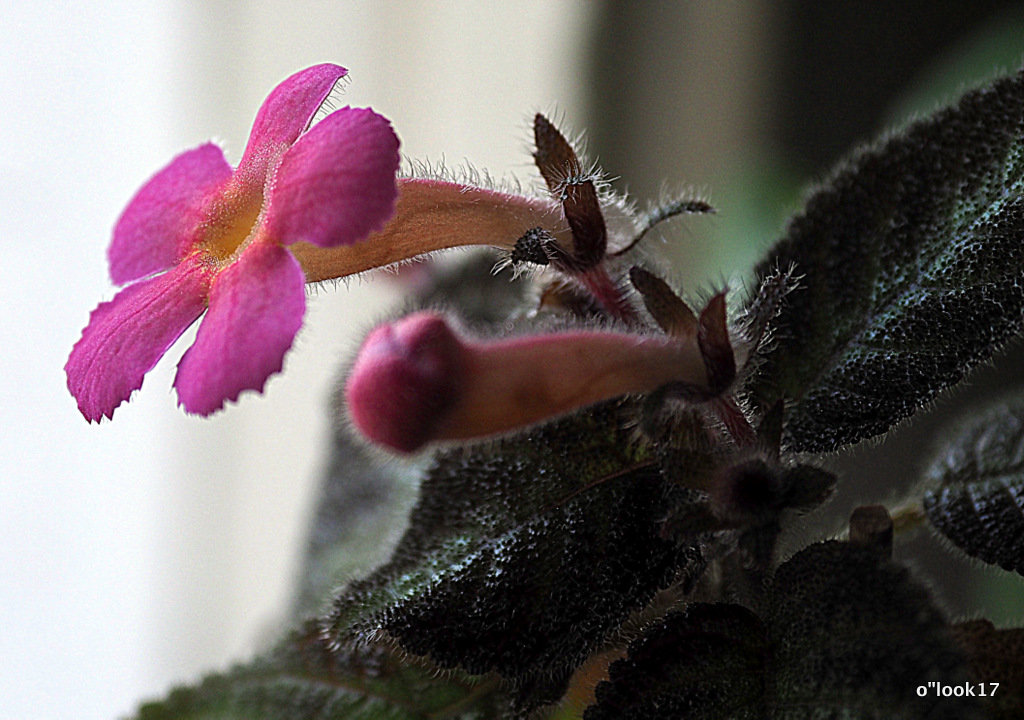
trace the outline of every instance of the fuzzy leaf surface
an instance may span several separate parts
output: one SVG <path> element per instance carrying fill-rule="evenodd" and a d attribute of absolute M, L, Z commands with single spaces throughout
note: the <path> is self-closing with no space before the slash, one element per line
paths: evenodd
<path fill-rule="evenodd" d="M 416 473 L 396 464 L 383 464 L 350 435 L 348 421 L 337 419 L 327 469 L 321 482 L 295 604 L 297 618 L 318 613 L 333 599 L 337 588 L 386 561 L 401 535 L 416 495 Z M 506 276 L 496 276 L 491 272 L 500 256 L 490 250 L 466 253 L 457 265 L 450 266 L 422 263 L 405 269 L 412 276 L 401 280 L 415 290 L 409 307 L 435 309 L 442 307 L 458 315 L 463 325 L 481 328 L 502 326 L 522 303 L 523 283 L 510 283 Z M 336 410 L 342 415 L 343 392 L 339 389 L 334 400 Z"/>
<path fill-rule="evenodd" d="M 803 720 L 807 718 L 911 719 L 918 718 L 961 720 L 980 717 L 978 703 L 958 698 L 919 698 L 916 687 L 936 679 L 948 684 L 966 681 L 964 659 L 925 590 L 904 569 L 868 549 L 830 540 L 808 547 L 782 565 L 769 586 L 761 616 L 735 604 L 695 604 L 668 616 L 631 644 L 628 657 L 609 667 L 609 680 L 597 686 L 597 703 L 586 711 L 584 720 L 657 720 L 684 717 L 700 720 Z"/>
<path fill-rule="evenodd" d="M 953 629 L 956 642 L 967 653 L 969 673 L 972 682 L 986 684 L 987 710 L 992 720 L 1011 720 L 1024 717 L 1024 628 L 996 629 L 988 620 L 976 620 L 957 624 Z M 993 690 L 991 683 L 998 683 L 998 689 Z"/>
<path fill-rule="evenodd" d="M 370 458 L 364 448 L 350 439 L 346 431 L 338 431 L 333 439 L 329 465 L 321 484 L 296 595 L 295 618 L 314 615 L 324 610 L 337 588 L 386 561 L 390 550 L 400 537 L 404 519 L 412 505 L 415 491 L 412 480 Z"/>
<path fill-rule="evenodd" d="M 948 443 L 933 461 L 925 475 L 931 487 L 924 495 L 923 504 L 931 525 L 966 553 L 981 560 L 1024 575 L 1024 395 L 1017 395 L 965 421 L 952 431 Z"/>
<path fill-rule="evenodd" d="M 775 340 L 747 389 L 754 404 L 765 410 L 781 397 L 790 402 L 784 443 L 797 451 L 829 451 L 882 433 L 955 382 L 1021 329 L 1024 290 L 1024 75 L 1017 74 L 965 95 L 956 105 L 933 114 L 852 155 L 816 190 L 756 271 L 761 282 L 792 267 L 800 286 L 788 295 L 773 325 Z"/>
<path fill-rule="evenodd" d="M 765 695 L 765 665 L 768 648 L 766 630 L 760 618 L 740 605 L 694 603 L 681 612 L 671 613 L 630 645 L 628 657 L 609 666 L 609 680 L 598 685 L 595 693 L 597 702 L 584 713 L 584 720 L 618 720 L 674 718 L 728 718 L 734 720 L 758 720 Z"/>
<path fill-rule="evenodd" d="M 365 646 L 353 652 L 331 653 L 319 637 L 319 629 L 311 624 L 284 641 L 274 652 L 245 666 L 239 666 L 226 673 L 209 676 L 196 686 L 176 688 L 163 700 L 144 704 L 134 720 L 425 720 L 442 717 L 458 720 L 484 720 L 499 716 L 507 704 L 496 678 L 472 679 L 460 673 L 439 674 L 436 669 L 401 658 L 399 653 L 377 646 Z"/>
<path fill-rule="evenodd" d="M 610 402 L 549 424 L 520 437 L 439 454 L 424 480 L 408 529 L 390 562 L 341 594 L 329 619 L 331 637 L 339 646 L 382 634 L 395 639 L 406 652 L 428 656 L 441 667 L 457 667 L 474 674 L 496 671 L 510 681 L 522 709 L 558 699 L 572 670 L 616 627 L 685 569 L 694 572 L 703 565 L 698 549 L 663 537 L 660 525 L 670 507 L 693 500 L 695 493 L 667 480 L 667 464 L 679 472 L 699 473 L 709 462 L 695 453 L 666 462 L 657 449 L 634 441 L 635 406 L 628 402 Z"/>

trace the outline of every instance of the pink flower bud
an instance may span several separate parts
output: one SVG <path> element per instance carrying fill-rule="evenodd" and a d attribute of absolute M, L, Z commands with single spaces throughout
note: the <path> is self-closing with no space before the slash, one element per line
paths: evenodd
<path fill-rule="evenodd" d="M 462 343 L 439 315 L 418 314 L 399 322 L 378 327 L 365 340 L 346 387 L 346 398 L 354 423 L 372 441 L 403 452 L 413 452 L 435 435 L 437 421 L 448 413 L 457 400 L 460 388 L 465 350 Z"/>
<path fill-rule="evenodd" d="M 430 313 L 419 313 L 373 330 L 364 342 L 345 388 L 346 398 L 354 425 L 370 440 L 401 452 L 413 452 L 429 442 L 484 438 L 516 430 L 625 393 L 646 393 L 671 382 L 708 389 L 708 376 L 697 340 L 602 331 L 580 330 L 496 340 L 477 340 L 458 336 L 441 316 Z"/>

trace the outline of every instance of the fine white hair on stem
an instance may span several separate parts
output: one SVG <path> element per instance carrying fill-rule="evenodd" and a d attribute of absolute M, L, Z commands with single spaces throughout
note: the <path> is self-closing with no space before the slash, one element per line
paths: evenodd
<path fill-rule="evenodd" d="M 469 186 L 502 193 L 525 196 L 522 184 L 517 177 L 511 174 L 497 179 L 486 169 L 477 168 L 464 158 L 462 163 L 453 167 L 448 165 L 444 156 L 437 160 L 412 158 L 402 155 L 399 177 L 405 179 L 414 179 L 435 180 Z"/>
<path fill-rule="evenodd" d="M 634 249 L 646 235 L 666 221 L 682 215 L 697 214 L 712 214 L 716 212 L 707 199 L 708 193 L 688 188 L 681 191 L 673 191 L 663 184 L 658 203 L 649 203 L 645 211 L 639 212 L 633 202 L 628 203 L 628 210 L 634 219 L 635 227 L 635 234 L 626 244 L 611 252 L 613 256 L 622 255 Z"/>

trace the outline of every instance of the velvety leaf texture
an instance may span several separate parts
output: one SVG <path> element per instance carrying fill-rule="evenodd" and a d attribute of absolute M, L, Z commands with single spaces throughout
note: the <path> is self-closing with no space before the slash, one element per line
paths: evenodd
<path fill-rule="evenodd" d="M 798 451 L 828 451 L 882 433 L 949 386 L 1020 330 L 1024 298 L 1024 76 L 1017 74 L 965 95 L 958 104 L 912 124 L 893 135 L 856 153 L 811 195 L 804 211 L 792 220 L 785 235 L 757 268 L 761 282 L 792 268 L 800 286 L 788 295 L 774 324 L 775 340 L 747 389 L 754 404 L 765 410 L 781 397 L 790 401 L 784 443 Z"/>
<path fill-rule="evenodd" d="M 684 570 L 703 566 L 697 548 L 676 544 L 661 535 L 661 522 L 669 508 L 694 500 L 694 493 L 666 480 L 665 463 L 655 450 L 635 443 L 629 426 L 637 408 L 625 401 L 602 404 L 584 414 L 556 421 L 525 436 L 439 454 L 423 482 L 418 503 L 392 561 L 342 594 L 329 621 L 329 633 L 340 647 L 383 632 L 411 654 L 426 655 L 443 667 L 458 667 L 472 673 L 496 671 L 511 682 L 520 710 L 559 698 L 570 673 L 615 628 Z M 671 466 L 698 473 L 705 463 L 698 457 L 675 457 Z"/>
<path fill-rule="evenodd" d="M 303 617 L 323 609 L 337 588 L 385 561 L 400 535 L 415 498 L 414 472 L 400 470 L 398 465 L 383 464 L 361 444 L 353 439 L 346 422 L 338 422 L 331 447 L 329 464 L 320 489 L 296 601 L 296 617 Z M 521 305 L 524 284 L 509 282 L 508 277 L 493 275 L 492 270 L 501 257 L 490 250 L 468 253 L 454 266 L 415 265 L 405 269 L 416 292 L 410 302 L 410 308 L 442 308 L 457 314 L 463 324 L 477 328 L 486 328 L 503 324 Z M 343 402 L 343 392 L 339 389 L 337 403 Z"/>
<path fill-rule="evenodd" d="M 912 580 L 906 570 L 869 549 L 831 540 L 811 546 L 781 565 L 771 583 L 761 618 L 742 606 L 695 604 L 664 619 L 631 644 L 628 657 L 609 667 L 609 680 L 597 686 L 597 703 L 586 711 L 584 720 L 669 720 L 683 717 L 701 720 L 842 718 L 875 719 L 944 718 L 962 720 L 980 717 L 979 703 L 969 699 L 920 697 L 915 690 L 931 680 L 949 684 L 966 681 L 964 659 L 925 589 Z"/>
<path fill-rule="evenodd" d="M 765 694 L 764 686 L 768 647 L 766 630 L 761 620 L 749 610 L 738 605 L 694 603 L 681 612 L 670 614 L 631 644 L 628 659 L 615 662 L 609 668 L 609 680 L 598 685 L 595 695 L 597 702 L 584 713 L 584 720 L 618 720 L 672 718 L 755 720 L 761 718 Z"/>
<path fill-rule="evenodd" d="M 988 620 L 975 620 L 954 625 L 954 638 L 967 655 L 969 674 L 973 682 L 985 684 L 986 708 L 991 720 L 1015 720 L 1024 717 L 1024 628 L 997 630 Z M 998 687 L 993 687 L 992 683 L 998 683 Z"/>
<path fill-rule="evenodd" d="M 346 429 L 340 429 L 334 436 L 329 466 L 321 487 L 308 543 L 304 566 L 300 573 L 295 604 L 295 617 L 305 617 L 323 610 L 336 589 L 356 576 L 362 575 L 387 559 L 389 551 L 399 538 L 404 517 L 412 505 L 414 492 L 412 479 L 403 478 L 395 468 L 387 468 L 370 458 L 364 448 L 351 439 Z"/>
<path fill-rule="evenodd" d="M 1024 575 L 1024 396 L 1018 395 L 969 419 L 949 434 L 950 440 L 928 469 L 927 476 L 931 488 L 924 495 L 923 504 L 931 525 L 966 553 L 981 560 Z"/>
<path fill-rule="evenodd" d="M 952 685 L 966 680 L 963 658 L 949 636 L 945 620 L 932 603 L 928 591 L 901 565 L 881 559 L 875 550 L 829 540 L 806 548 L 781 566 L 776 573 L 766 614 L 773 655 L 770 691 L 773 718 L 808 718 L 807 706 L 815 706 L 819 717 L 895 718 L 945 718 L 961 720 L 977 716 L 975 704 L 954 698 L 918 697 L 916 688 L 933 680 Z"/>
<path fill-rule="evenodd" d="M 396 652 L 372 645 L 348 652 L 331 654 L 319 637 L 318 627 L 311 625 L 289 638 L 268 656 L 224 674 L 209 676 L 197 686 L 173 690 L 165 700 L 142 705 L 135 720 L 406 720 L 425 720 L 440 717 L 468 720 L 484 720 L 498 716 L 506 703 L 496 678 L 472 679 L 456 672 L 440 676 L 436 669 L 403 658 Z"/>

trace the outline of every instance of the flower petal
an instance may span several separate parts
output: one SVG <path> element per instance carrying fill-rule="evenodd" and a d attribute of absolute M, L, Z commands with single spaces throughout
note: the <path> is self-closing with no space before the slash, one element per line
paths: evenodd
<path fill-rule="evenodd" d="M 283 359 L 302 323 L 305 307 L 304 277 L 300 266 L 287 249 L 274 243 L 256 242 L 249 246 L 236 261 L 217 276 L 211 286 L 209 310 L 199 329 L 195 343 L 185 354 L 179 364 L 175 383 L 181 404 L 187 412 L 207 415 L 221 408 L 226 400 L 236 400 L 241 391 L 248 389 L 261 391 L 268 376 L 282 369 Z"/>
<path fill-rule="evenodd" d="M 225 182 L 232 175 L 232 169 L 225 159 L 222 150 L 214 144 L 208 143 L 177 156 L 142 187 L 129 203 L 116 225 L 108 254 L 112 281 L 119 285 L 168 269 L 187 254 L 194 229 L 199 222 L 204 200 L 212 190 Z"/>
<path fill-rule="evenodd" d="M 199 265 L 186 262 L 159 276 L 134 284 L 118 293 L 111 301 L 102 303 L 92 312 L 89 323 L 74 347 L 65 366 L 69 391 L 78 400 L 78 407 L 88 421 L 97 421 L 104 416 L 110 418 L 115 408 L 141 387 L 144 376 L 183 332 L 201 315 L 206 306 L 205 296 L 209 278 Z"/>
<path fill-rule="evenodd" d="M 382 229 L 394 211 L 397 192 L 395 176 L 399 165 L 398 140 L 388 120 L 368 109 L 343 108 L 326 117 L 302 137 L 284 154 L 270 193 L 265 227 L 270 237 L 286 244 L 303 241 L 323 247 L 350 245 L 363 239 L 372 231 Z"/>
<path fill-rule="evenodd" d="M 348 74 L 345 68 L 331 64 L 320 64 L 295 73 L 277 86 L 266 99 L 257 113 L 245 151 L 238 167 L 238 172 L 242 178 L 262 185 L 267 175 L 269 164 L 276 154 L 288 147 L 306 130 L 311 120 L 338 80 Z"/>

